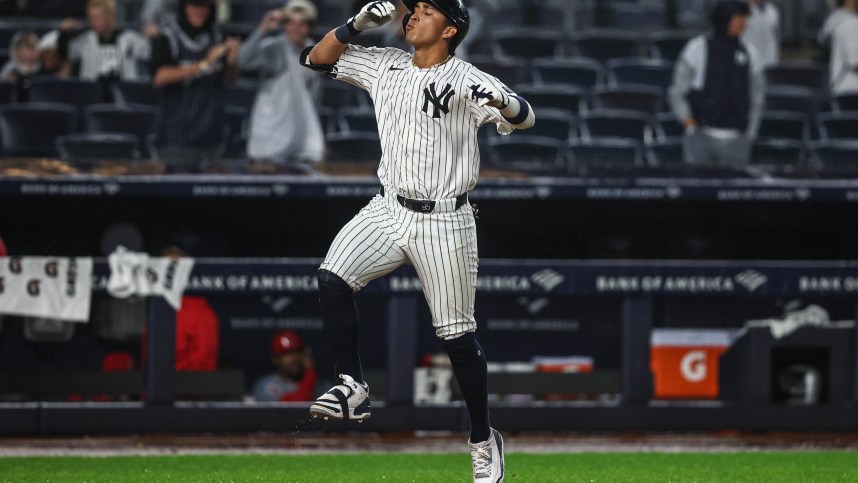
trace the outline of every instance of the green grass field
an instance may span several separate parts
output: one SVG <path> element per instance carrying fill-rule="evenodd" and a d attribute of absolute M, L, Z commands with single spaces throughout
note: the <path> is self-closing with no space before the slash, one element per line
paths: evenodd
<path fill-rule="evenodd" d="M 412 454 L 374 453 L 362 455 L 251 455 L 76 457 L 18 457 L 0 458 L 0 481 L 7 482 L 346 482 L 470 482 L 468 454 Z M 750 482 L 858 482 L 858 452 L 829 452 L 666 453 L 622 453 L 510 454 L 506 456 L 507 482 Z"/>

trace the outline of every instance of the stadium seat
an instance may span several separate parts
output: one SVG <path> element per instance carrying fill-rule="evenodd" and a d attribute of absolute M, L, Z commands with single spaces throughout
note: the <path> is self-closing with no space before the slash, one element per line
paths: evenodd
<path fill-rule="evenodd" d="M 587 142 L 599 139 L 610 138 L 630 140 L 640 143 L 646 141 L 649 116 L 635 111 L 611 109 L 596 109 L 582 114 L 579 118 L 578 123 L 581 140 Z"/>
<path fill-rule="evenodd" d="M 338 126 L 335 125 L 336 116 L 336 112 L 332 108 L 321 106 L 316 108 L 323 131 L 326 134 L 338 131 Z"/>
<path fill-rule="evenodd" d="M 660 142 L 682 138 L 684 134 L 684 128 L 676 118 L 674 113 L 670 112 L 663 112 L 656 115 L 652 122 L 652 130 L 654 139 Z"/>
<path fill-rule="evenodd" d="M 858 113 L 858 93 L 843 93 L 832 97 L 831 102 L 831 109 L 833 112 L 842 114 L 849 113 Z"/>
<path fill-rule="evenodd" d="M 545 59 L 535 59 L 532 64 L 532 75 L 535 84 L 561 84 L 572 85 L 582 89 L 589 90 L 596 86 L 605 83 L 604 67 L 598 62 L 587 59 L 565 59 L 561 60 Z"/>
<path fill-rule="evenodd" d="M 156 87 L 149 81 L 123 81 L 115 85 L 114 92 L 114 98 L 116 103 L 120 105 L 126 105 L 139 104 L 153 106 L 160 106 L 162 99 L 162 91 Z"/>
<path fill-rule="evenodd" d="M 647 37 L 646 41 L 650 57 L 673 62 L 677 60 L 688 41 L 698 34 L 691 32 L 686 32 L 670 30 L 668 31 L 659 31 L 650 33 Z"/>
<path fill-rule="evenodd" d="M 358 108 L 344 108 L 339 111 L 338 122 L 339 132 L 348 133 L 370 133 L 378 135 L 378 126 L 374 110 L 369 108 L 356 107 Z"/>
<path fill-rule="evenodd" d="M 589 171 L 598 170 L 622 170 L 639 168 L 643 165 L 640 152 L 640 146 L 636 141 L 619 139 L 605 139 L 589 141 L 573 141 L 569 143 L 568 151 L 570 164 L 581 174 L 585 174 Z"/>
<path fill-rule="evenodd" d="M 767 111 L 763 113 L 757 134 L 757 139 L 762 140 L 786 140 L 803 141 L 809 138 L 807 118 L 802 113 L 774 111 Z"/>
<path fill-rule="evenodd" d="M 141 143 L 141 152 L 145 152 L 145 141 L 149 135 L 156 133 L 159 115 L 159 108 L 139 104 L 132 106 L 119 106 L 112 104 L 95 104 L 84 109 L 86 131 L 90 133 L 105 133 L 132 134 L 138 137 Z"/>
<path fill-rule="evenodd" d="M 858 140 L 858 112 L 847 114 L 819 114 L 817 121 L 817 129 L 822 140 Z"/>
<path fill-rule="evenodd" d="M 654 115 L 663 110 L 664 104 L 662 91 L 656 87 L 645 85 L 638 85 L 625 84 L 614 86 L 599 86 L 593 89 L 591 96 L 592 106 L 597 109 L 619 109 L 636 111 L 649 115 Z"/>
<path fill-rule="evenodd" d="M 483 72 L 496 77 L 509 86 L 530 82 L 530 74 L 526 64 L 507 59 L 499 59 L 492 55 L 474 55 L 469 58 L 468 61 Z"/>
<path fill-rule="evenodd" d="M 379 137 L 377 133 L 333 133 L 326 138 L 327 152 L 326 161 L 334 163 L 339 162 L 359 162 L 376 163 L 380 160 L 381 154 L 381 149 Z"/>
<path fill-rule="evenodd" d="M 515 60 L 529 62 L 534 59 L 541 58 L 553 58 L 558 56 L 562 42 L 562 35 L 556 32 L 539 29 L 513 29 L 494 32 L 493 40 L 497 47 L 497 51 L 503 56 L 512 58 Z"/>
<path fill-rule="evenodd" d="M 806 87 L 794 86 L 771 86 L 766 89 L 765 109 L 771 111 L 785 111 L 801 113 L 811 118 L 815 117 L 823 103 L 823 98 L 820 91 Z"/>
<path fill-rule="evenodd" d="M 67 104 L 45 103 L 29 103 L 0 106 L 0 143 L 2 154 L 7 157 L 53 157 L 57 156 L 55 141 L 57 137 L 75 132 L 77 125 L 77 111 L 75 107 Z"/>
<path fill-rule="evenodd" d="M 69 342 L 74 336 L 76 323 L 55 319 L 27 317 L 23 321 L 23 331 L 24 339 L 33 342 Z"/>
<path fill-rule="evenodd" d="M 547 85 L 523 84 L 514 86 L 513 90 L 527 100 L 533 108 L 539 110 L 543 108 L 561 109 L 571 114 L 576 115 L 581 109 L 582 103 L 585 99 L 585 93 L 580 89 L 573 86 L 553 84 Z"/>
<path fill-rule="evenodd" d="M 794 171 L 804 167 L 804 143 L 799 140 L 778 139 L 780 140 L 760 140 L 754 143 L 751 154 L 750 165 L 757 167 L 763 167 L 780 171 Z"/>
<path fill-rule="evenodd" d="M 823 171 L 843 171 L 858 172 L 858 141 L 850 141 L 830 141 L 812 144 L 810 150 L 812 165 L 815 169 Z"/>
<path fill-rule="evenodd" d="M 537 8 L 525 5 L 516 5 L 514 2 L 509 4 L 504 4 L 502 8 L 491 10 L 486 21 L 487 24 L 501 28 L 518 27 L 541 27 L 547 30 L 559 31 L 564 26 L 565 18 L 565 13 L 563 9 L 549 7 L 542 5 Z"/>
<path fill-rule="evenodd" d="M 523 132 L 530 136 L 536 136 L 555 139 L 566 142 L 575 135 L 574 128 L 574 117 L 566 111 L 558 109 L 545 108 L 539 110 L 538 119 L 534 126 Z"/>
<path fill-rule="evenodd" d="M 666 92 L 672 81 L 673 73 L 673 64 L 669 61 L 654 59 L 613 59 L 606 63 L 609 85 L 616 86 L 627 84 L 649 85 L 659 88 L 662 92 Z"/>
<path fill-rule="evenodd" d="M 30 102 L 46 102 L 70 104 L 75 106 L 81 115 L 85 106 L 102 102 L 104 98 L 101 86 L 94 81 L 75 79 L 36 78 L 31 81 Z"/>
<path fill-rule="evenodd" d="M 828 79 L 827 66 L 811 62 L 801 62 L 793 61 L 791 62 L 783 62 L 777 65 L 768 67 L 765 72 L 766 80 L 768 86 L 778 86 L 783 85 L 805 87 L 813 89 L 826 89 L 828 86 Z"/>
<path fill-rule="evenodd" d="M 497 136 L 488 139 L 488 145 L 494 165 L 500 168 L 526 171 L 532 174 L 553 175 L 561 175 L 566 174 L 565 147 L 565 142 L 550 138 L 522 134 L 515 136 Z"/>
<path fill-rule="evenodd" d="M 227 105 L 225 108 L 225 134 L 226 144 L 223 156 L 228 159 L 242 159 L 247 157 L 247 144 L 249 137 L 249 110 L 245 108 L 237 106 Z"/>
<path fill-rule="evenodd" d="M 320 105 L 335 110 L 345 107 L 352 107 L 365 106 L 364 99 L 360 94 L 360 89 L 354 86 L 343 83 L 343 82 L 324 77 L 321 83 L 321 100 Z"/>
<path fill-rule="evenodd" d="M 645 153 L 647 164 L 652 167 L 663 168 L 687 168 L 690 166 L 685 163 L 683 147 L 682 141 L 675 138 L 670 140 L 658 141 L 646 145 L 645 149 Z"/>
<path fill-rule="evenodd" d="M 15 102 L 17 97 L 17 87 L 14 83 L 2 81 L 0 81 L 0 105 L 9 104 Z"/>
<path fill-rule="evenodd" d="M 623 31 L 615 30 L 592 30 L 576 34 L 570 38 L 569 43 L 574 52 L 579 56 L 597 60 L 601 62 L 605 62 L 611 59 L 635 57 L 639 56 L 641 40 L 638 35 Z"/>
<path fill-rule="evenodd" d="M 58 137 L 56 141 L 57 149 L 62 160 L 69 162 L 88 162 L 106 160 L 140 160 L 139 138 L 131 134 L 78 133 Z"/>

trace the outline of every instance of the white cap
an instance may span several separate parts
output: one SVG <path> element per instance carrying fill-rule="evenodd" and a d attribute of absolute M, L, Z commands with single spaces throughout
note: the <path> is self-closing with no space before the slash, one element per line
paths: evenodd
<path fill-rule="evenodd" d="M 284 13 L 287 17 L 296 16 L 294 15 L 301 16 L 310 22 L 315 22 L 318 16 L 318 11 L 316 6 L 309 0 L 290 0 L 283 8 Z"/>

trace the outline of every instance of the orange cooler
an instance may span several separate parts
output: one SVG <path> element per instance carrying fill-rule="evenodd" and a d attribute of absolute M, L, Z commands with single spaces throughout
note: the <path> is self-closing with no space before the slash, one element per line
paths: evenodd
<path fill-rule="evenodd" d="M 736 330 L 712 329 L 653 329 L 651 336 L 651 368 L 654 379 L 654 398 L 659 399 L 717 399 L 719 394 L 718 379 L 718 370 L 719 356 L 727 349 L 735 335 Z"/>

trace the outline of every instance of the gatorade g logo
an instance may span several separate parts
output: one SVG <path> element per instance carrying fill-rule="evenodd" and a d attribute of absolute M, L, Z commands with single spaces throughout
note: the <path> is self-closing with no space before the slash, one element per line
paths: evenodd
<path fill-rule="evenodd" d="M 22 270 L 21 258 L 17 257 L 12 257 L 9 262 L 9 271 L 14 274 L 20 274 Z"/>
<path fill-rule="evenodd" d="M 449 114 L 449 104 L 454 92 L 451 84 L 448 83 L 440 93 L 438 93 L 434 82 L 424 89 L 424 100 L 422 108 L 423 112 L 428 114 L 429 104 L 431 103 L 433 107 L 433 111 L 432 118 L 441 118 L 441 112 Z"/>
<path fill-rule="evenodd" d="M 146 277 L 151 284 L 153 284 L 157 283 L 159 278 L 157 272 L 151 268 L 147 268 L 146 271 Z"/>
<path fill-rule="evenodd" d="M 28 282 L 27 287 L 27 291 L 30 296 L 36 297 L 40 295 L 40 285 L 41 281 L 38 279 L 33 279 Z"/>
<path fill-rule="evenodd" d="M 58 274 L 58 262 L 53 261 L 51 262 L 47 262 L 44 267 L 45 273 L 48 277 L 52 278 L 56 278 Z"/>
<path fill-rule="evenodd" d="M 700 382 L 704 380 L 707 374 L 706 357 L 706 353 L 703 351 L 689 351 L 682 359 L 680 363 L 680 372 L 685 379 L 690 382 Z"/>

